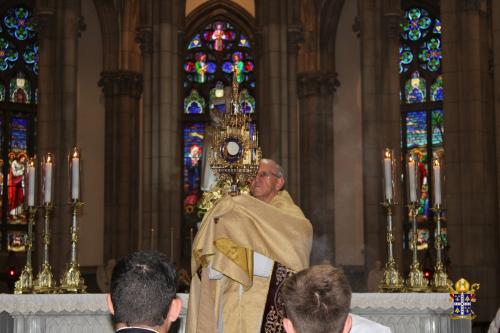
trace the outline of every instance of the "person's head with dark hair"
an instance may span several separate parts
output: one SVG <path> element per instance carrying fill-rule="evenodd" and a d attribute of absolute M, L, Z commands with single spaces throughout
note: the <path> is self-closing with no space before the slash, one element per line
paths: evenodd
<path fill-rule="evenodd" d="M 317 265 L 301 271 L 287 279 L 281 290 L 281 295 L 285 305 L 286 317 L 284 320 L 284 326 L 287 333 L 334 333 L 349 332 L 352 325 L 352 320 L 349 314 L 351 299 L 351 289 L 349 283 L 342 270 L 335 268 L 330 265 Z"/>
<path fill-rule="evenodd" d="M 128 327 L 135 327 L 153 329 L 163 333 L 168 331 L 170 324 L 178 318 L 181 308 L 181 301 L 176 298 L 176 272 L 166 256 L 158 252 L 139 251 L 132 253 L 118 261 L 113 271 L 110 284 L 110 293 L 108 297 L 108 306 L 112 314 L 117 329 Z"/>

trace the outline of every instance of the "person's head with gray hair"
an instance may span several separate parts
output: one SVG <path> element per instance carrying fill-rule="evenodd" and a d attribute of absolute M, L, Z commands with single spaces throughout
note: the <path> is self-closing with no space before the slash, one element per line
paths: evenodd
<path fill-rule="evenodd" d="M 267 203 L 270 203 L 283 187 L 285 183 L 283 168 L 276 162 L 270 159 L 261 159 L 258 172 L 255 178 L 250 182 L 250 193 L 256 198 Z"/>

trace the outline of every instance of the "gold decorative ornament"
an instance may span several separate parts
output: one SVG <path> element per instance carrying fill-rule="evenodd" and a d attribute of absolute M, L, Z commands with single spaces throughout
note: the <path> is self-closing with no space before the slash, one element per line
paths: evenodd
<path fill-rule="evenodd" d="M 471 285 L 466 279 L 462 278 L 455 283 L 455 289 L 451 288 L 450 296 L 453 303 L 453 312 L 448 316 L 452 319 L 464 319 L 471 320 L 475 318 L 476 316 L 472 309 L 472 303 L 477 301 L 476 292 L 480 287 L 480 283 L 475 283 Z"/>
<path fill-rule="evenodd" d="M 49 261 L 50 232 L 49 226 L 50 220 L 50 213 L 53 208 L 52 203 L 47 203 L 43 205 L 44 213 L 44 221 L 43 244 L 43 261 L 41 269 L 37 276 L 36 280 L 34 282 L 33 293 L 57 293 L 58 291 L 55 280 L 52 273 L 51 268 Z"/>
<path fill-rule="evenodd" d="M 14 294 L 28 294 L 33 292 L 33 273 L 32 260 L 33 234 L 33 227 L 35 224 L 35 217 L 37 209 L 34 207 L 28 207 L 28 230 L 26 244 L 26 263 L 20 275 L 19 279 L 15 283 Z"/>
<path fill-rule="evenodd" d="M 256 174 L 258 170 L 261 157 L 261 150 L 258 144 L 258 134 L 251 121 L 250 115 L 243 113 L 240 109 L 240 102 L 236 72 L 233 73 L 232 95 L 232 109 L 225 112 L 221 121 L 215 129 L 212 141 L 208 159 L 210 166 L 218 178 L 218 181 L 211 194 L 203 200 L 212 202 L 227 193 L 234 195 L 238 195 L 241 191 Z M 202 203 L 205 208 L 211 204 Z"/>

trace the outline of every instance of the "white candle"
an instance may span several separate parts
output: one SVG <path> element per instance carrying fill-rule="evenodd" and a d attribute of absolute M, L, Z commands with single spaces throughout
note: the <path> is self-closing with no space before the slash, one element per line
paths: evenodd
<path fill-rule="evenodd" d="M 437 205 L 441 205 L 442 201 L 441 194 L 441 183 L 440 174 L 441 170 L 440 169 L 440 165 L 438 160 L 435 160 L 433 164 L 433 170 L 434 190 L 434 204 Z"/>
<path fill-rule="evenodd" d="M 384 160 L 384 169 L 385 189 L 385 199 L 387 200 L 391 200 L 392 198 L 392 172 L 391 158 L 387 156 L 387 152 L 385 157 Z"/>
<path fill-rule="evenodd" d="M 417 200 L 416 185 L 416 173 L 415 164 L 416 164 L 415 160 L 411 157 L 410 158 L 408 164 L 409 185 L 410 198 L 410 202 L 416 202 Z"/>
<path fill-rule="evenodd" d="M 30 207 L 34 207 L 35 205 L 35 174 L 36 170 L 34 165 L 30 164 L 28 166 L 28 206 Z"/>
<path fill-rule="evenodd" d="M 51 193 L 52 173 L 52 162 L 49 161 L 44 164 L 44 172 L 45 176 L 44 181 L 44 203 L 50 203 L 51 201 Z"/>
<path fill-rule="evenodd" d="M 79 199 L 79 159 L 78 157 L 74 157 L 71 159 L 72 171 L 71 194 L 71 199 L 75 200 Z"/>

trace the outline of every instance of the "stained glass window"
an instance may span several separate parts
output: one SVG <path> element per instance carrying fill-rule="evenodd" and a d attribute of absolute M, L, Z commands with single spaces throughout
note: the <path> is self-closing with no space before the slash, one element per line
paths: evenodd
<path fill-rule="evenodd" d="M 418 201 L 417 216 L 418 231 L 417 248 L 425 258 L 433 248 L 435 224 L 433 220 L 432 203 L 432 174 L 430 173 L 433 154 L 444 154 L 444 115 L 442 106 L 443 96 L 443 90 L 441 40 L 442 25 L 437 14 L 439 8 L 427 8 L 410 6 L 405 8 L 400 38 L 399 61 L 401 111 L 402 157 L 411 152 L 418 156 L 418 170 L 420 182 L 421 195 Z M 406 218 L 405 223 L 405 246 L 409 247 L 411 239 L 411 225 Z"/>
<path fill-rule="evenodd" d="M 33 20 L 33 10 L 23 2 L 19 5 L 14 5 L 0 5 L 0 164 L 1 168 L 0 179 L 0 228 L 2 236 L 0 250 L 16 252 L 23 252 L 25 248 L 25 240 L 27 220 L 23 210 L 23 205 L 25 197 L 25 184 L 24 173 L 27 160 L 35 150 L 35 140 L 38 68 L 39 54 L 36 26 Z"/>
<path fill-rule="evenodd" d="M 202 218 L 197 214 L 196 205 L 202 194 L 202 168 L 208 168 L 207 161 L 203 162 L 203 155 L 207 144 L 204 140 L 205 134 L 210 132 L 213 126 L 211 118 L 215 119 L 231 107 L 231 85 L 235 73 L 239 86 L 240 96 L 239 105 L 243 112 L 254 115 L 258 107 L 255 94 L 255 64 L 252 35 L 248 31 L 244 31 L 236 24 L 227 20 L 218 19 L 195 30 L 186 37 L 184 44 L 182 86 L 183 84 L 183 107 L 182 111 L 183 129 L 183 177 L 182 181 L 183 191 L 182 203 L 183 209 L 183 222 L 186 229 L 192 227 Z"/>

